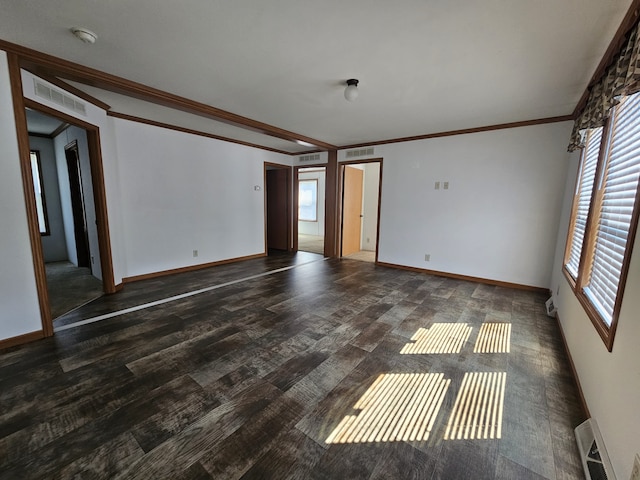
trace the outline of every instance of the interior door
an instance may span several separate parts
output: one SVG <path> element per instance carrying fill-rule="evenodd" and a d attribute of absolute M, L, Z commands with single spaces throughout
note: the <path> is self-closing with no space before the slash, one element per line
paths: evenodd
<path fill-rule="evenodd" d="M 86 217 L 79 158 L 77 147 L 74 143 L 73 147 L 65 148 L 65 155 L 67 162 L 71 199 L 71 203 L 74 226 L 74 234 L 77 253 L 78 267 L 86 267 L 91 269 L 90 255 Z"/>
<path fill-rule="evenodd" d="M 289 202 L 289 169 L 284 169 L 275 168 L 266 171 L 267 221 L 267 249 L 289 250 L 289 210 L 288 206 Z"/>
<path fill-rule="evenodd" d="M 361 239 L 362 207 L 363 185 L 363 170 L 345 165 L 343 181 L 343 203 L 342 250 L 342 257 L 360 251 Z"/>

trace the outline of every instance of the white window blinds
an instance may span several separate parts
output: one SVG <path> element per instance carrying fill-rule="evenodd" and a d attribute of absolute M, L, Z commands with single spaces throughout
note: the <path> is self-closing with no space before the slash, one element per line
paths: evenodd
<path fill-rule="evenodd" d="M 640 170 L 640 95 L 636 94 L 625 98 L 617 108 L 610 142 L 607 163 L 598 182 L 598 190 L 596 194 L 597 210 L 597 227 L 593 251 L 592 264 L 588 282 L 584 289 L 585 294 L 598 311 L 607 325 L 611 325 L 621 277 L 629 232 L 632 220 Z"/>
<path fill-rule="evenodd" d="M 586 138 L 586 145 L 583 155 L 580 176 L 577 183 L 576 194 L 574 201 L 574 224 L 572 234 L 570 240 L 570 248 L 566 266 L 567 270 L 575 280 L 577 278 L 586 227 L 587 219 L 589 212 L 596 170 L 602 137 L 603 127 L 588 130 Z"/>

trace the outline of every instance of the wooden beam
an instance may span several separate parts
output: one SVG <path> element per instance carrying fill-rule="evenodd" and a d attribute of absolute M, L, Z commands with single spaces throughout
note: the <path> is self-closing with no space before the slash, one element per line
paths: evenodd
<path fill-rule="evenodd" d="M 325 150 L 336 149 L 331 144 L 226 111 L 208 105 L 111 74 L 2 40 L 0 40 L 0 49 L 16 55 L 20 58 L 20 66 L 38 76 L 58 77 L 149 102 L 207 118 L 296 143 L 300 141 Z"/>
<path fill-rule="evenodd" d="M 338 198 L 339 194 L 339 181 L 337 155 L 337 150 L 332 150 L 328 152 L 328 163 L 326 164 L 325 205 L 325 227 L 324 250 L 324 255 L 328 257 L 339 257 L 339 242 L 338 240 L 340 232 L 338 223 L 340 202 Z"/>
<path fill-rule="evenodd" d="M 141 117 L 133 116 L 112 111 L 108 111 L 106 115 L 130 121 L 178 131 L 190 134 L 219 140 L 251 147 L 286 155 L 292 155 L 291 153 L 282 150 L 242 141 L 220 136 L 206 132 L 190 129 L 168 124 L 147 119 Z"/>

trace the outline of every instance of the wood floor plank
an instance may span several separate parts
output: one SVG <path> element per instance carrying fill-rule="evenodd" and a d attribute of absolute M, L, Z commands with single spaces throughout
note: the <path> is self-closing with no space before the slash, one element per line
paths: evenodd
<path fill-rule="evenodd" d="M 261 456 L 280 440 L 300 418 L 303 413 L 303 406 L 294 400 L 283 395 L 252 416 L 251 420 L 238 429 L 226 438 L 224 443 L 217 451 L 205 454 L 200 462 L 207 471 L 215 478 L 239 478 L 251 468 Z"/>
<path fill-rule="evenodd" d="M 0 479 L 38 479 L 89 478 L 199 480 L 238 478 L 305 478 L 536 479 L 579 479 L 581 468 L 572 429 L 585 418 L 556 321 L 547 318 L 542 294 L 381 267 L 356 260 L 323 259 L 318 254 L 282 254 L 128 284 L 121 293 L 101 298 L 55 321 L 71 327 L 48 339 L 0 351 Z M 411 378 L 427 374 L 440 376 L 448 386 L 434 412 L 420 411 L 410 421 L 417 427 L 427 418 L 434 419 L 428 439 L 417 441 L 388 441 L 335 444 L 326 441 L 339 425 L 368 419 L 383 429 L 408 412 L 395 398 L 407 398 L 404 382 L 382 395 L 370 387 L 380 378 Z M 445 432 L 466 375 L 476 372 L 506 373 L 501 439 L 445 440 Z M 472 331 L 456 352 L 444 354 L 401 353 L 418 330 L 440 323 L 459 324 Z M 483 322 L 511 324 L 510 352 L 478 354 L 473 348 Z M 212 286 L 213 290 L 82 326 L 71 326 L 71 322 Z"/>
<path fill-rule="evenodd" d="M 199 386 L 190 376 L 183 376 L 166 385 L 174 394 L 171 398 L 165 399 L 161 402 L 156 400 L 153 405 L 158 411 L 135 425 L 130 431 L 133 435 L 144 452 L 148 452 L 180 432 L 185 428 L 198 420 L 201 416 L 219 406 L 221 402 L 215 395 Z"/>
<path fill-rule="evenodd" d="M 110 478 L 116 475 L 121 470 L 126 468 L 144 455 L 143 451 L 130 433 L 124 433 L 110 441 L 106 442 L 87 454 L 66 465 L 58 471 L 52 474 L 51 479 L 61 480 L 73 478 L 92 479 L 99 479 Z"/>
<path fill-rule="evenodd" d="M 294 429 L 278 441 L 254 463 L 252 467 L 242 476 L 242 480 L 267 480 L 298 479 L 310 478 L 312 472 L 324 453 L 324 449 L 301 432 Z"/>
<path fill-rule="evenodd" d="M 211 452 L 218 452 L 221 446 L 236 430 L 259 414 L 275 402 L 282 394 L 277 388 L 266 382 L 262 383 L 244 391 L 231 401 L 223 404 L 200 417 L 198 420 L 151 451 L 130 467 L 122 471 L 114 478 L 121 479 L 171 478 L 196 463 L 201 463 L 203 456 Z"/>

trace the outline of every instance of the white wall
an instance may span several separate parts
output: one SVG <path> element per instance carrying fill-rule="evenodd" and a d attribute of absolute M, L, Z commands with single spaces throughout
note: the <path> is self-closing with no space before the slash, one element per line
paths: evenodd
<path fill-rule="evenodd" d="M 326 173 L 324 170 L 320 171 L 305 172 L 301 170 L 299 173 L 299 180 L 305 180 L 316 179 L 318 183 L 317 199 L 318 213 L 317 222 L 305 221 L 298 221 L 298 233 L 303 234 L 320 236 L 324 236 L 325 226 L 325 201 L 326 179 Z"/>
<path fill-rule="evenodd" d="M 318 152 L 319 156 L 319 160 L 311 162 L 306 161 L 301 163 L 300 158 L 305 156 L 308 154 L 301 154 L 294 156 L 288 156 L 290 160 L 288 164 L 295 166 L 306 167 L 311 167 L 317 165 L 324 164 L 328 162 L 328 152 Z"/>
<path fill-rule="evenodd" d="M 377 226 L 380 167 L 380 163 L 369 163 L 367 164 L 362 164 L 364 172 L 363 193 L 363 211 L 361 250 L 375 251 L 377 239 Z"/>
<path fill-rule="evenodd" d="M 572 291 L 562 272 L 562 264 L 572 200 L 579 160 L 578 155 L 572 155 L 570 162 L 557 244 L 552 285 L 559 316 L 566 339 L 590 413 L 597 422 L 618 479 L 630 479 L 634 455 L 640 451 L 640 349 L 638 345 L 640 338 L 640 234 L 636 238 L 612 352 L 608 352 L 586 313 Z"/>
<path fill-rule="evenodd" d="M 45 262 L 51 262 L 64 261 L 68 259 L 67 250 L 65 240 L 65 233 L 61 205 L 55 154 L 52 139 L 32 136 L 29 136 L 30 149 L 39 151 L 42 171 L 42 178 L 44 189 L 44 194 L 50 234 L 41 236 L 44 258 Z"/>
<path fill-rule="evenodd" d="M 291 164 L 289 156 L 124 120 L 117 119 L 114 123 L 117 142 L 122 202 L 122 219 L 125 233 L 126 276 L 134 276 L 193 265 L 258 254 L 265 252 L 264 221 L 264 162 Z M 198 258 L 193 257 L 192 250 L 198 250 Z M 253 186 L 261 186 L 257 192 Z"/>
<path fill-rule="evenodd" d="M 572 126 L 570 122 L 564 122 L 377 146 L 373 157 L 383 157 L 384 163 L 378 255 L 381 262 L 427 269 L 539 287 L 549 287 L 558 225 L 566 174 L 565 164 L 567 139 Z M 434 190 L 435 181 L 449 181 L 449 189 Z M 345 151 L 339 151 L 339 161 L 345 160 Z M 425 254 L 432 255 L 429 263 L 424 260 Z"/>
<path fill-rule="evenodd" d="M 102 278 L 94 196 L 91 169 L 86 130 L 73 126 L 71 126 L 55 137 L 54 142 L 59 182 L 61 205 L 65 235 L 67 240 L 66 247 L 69 261 L 77 266 L 78 262 L 75 238 L 75 231 L 69 181 L 68 167 L 65 152 L 65 146 L 76 140 L 78 148 L 80 170 L 90 253 L 92 265 L 92 275 L 101 280 Z"/>
<path fill-rule="evenodd" d="M 42 330 L 32 257 L 22 182 L 13 108 L 6 54 L 0 50 L 0 127 L 0 218 L 2 222 L 0 233 L 0 340 Z"/>

